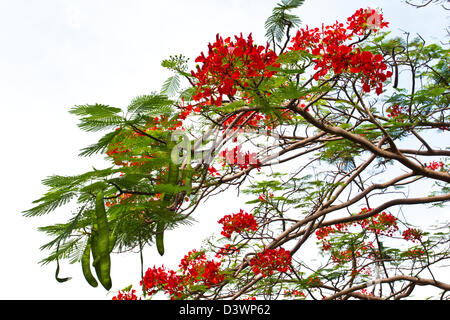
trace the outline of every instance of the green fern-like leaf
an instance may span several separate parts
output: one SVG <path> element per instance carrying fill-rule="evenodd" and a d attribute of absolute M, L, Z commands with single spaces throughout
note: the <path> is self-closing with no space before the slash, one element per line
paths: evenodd
<path fill-rule="evenodd" d="M 122 109 L 100 104 L 97 104 L 93 105 L 78 105 L 71 109 L 69 112 L 78 116 L 85 117 L 91 117 L 95 118 L 100 119 L 100 118 L 109 117 L 116 114 L 121 111 L 121 110 Z"/>
<path fill-rule="evenodd" d="M 169 96 L 175 96 L 178 91 L 180 87 L 180 78 L 178 74 L 175 74 L 167 79 L 164 83 L 160 92 Z"/>
<path fill-rule="evenodd" d="M 76 106 L 69 111 L 71 113 L 80 117 L 80 122 L 78 125 L 82 130 L 90 132 L 94 132 L 102 130 L 108 129 L 122 125 L 124 119 L 117 114 L 122 110 L 118 108 L 108 106 L 100 104 L 96 104 L 94 105 L 82 105 Z"/>
<path fill-rule="evenodd" d="M 25 217 L 39 216 L 50 213 L 59 207 L 69 203 L 72 199 L 77 193 L 75 190 L 56 190 L 58 191 L 49 192 L 39 199 L 34 201 L 33 200 L 33 204 L 39 204 L 34 207 L 23 212 Z"/>
<path fill-rule="evenodd" d="M 173 103 L 166 95 L 162 94 L 153 94 L 149 95 L 142 95 L 137 97 L 133 99 L 128 107 L 128 112 L 136 114 L 141 114 L 147 116 L 157 116 L 164 115 L 168 116 L 172 114 L 173 110 L 172 107 Z"/>
<path fill-rule="evenodd" d="M 267 39 L 272 42 L 279 42 L 283 39 L 285 32 L 286 27 L 296 27 L 300 25 L 301 21 L 297 16 L 288 13 L 286 12 L 297 8 L 303 4 L 305 0 L 282 0 L 282 2 L 280 3 L 273 9 L 272 14 L 265 22 L 266 36 Z"/>

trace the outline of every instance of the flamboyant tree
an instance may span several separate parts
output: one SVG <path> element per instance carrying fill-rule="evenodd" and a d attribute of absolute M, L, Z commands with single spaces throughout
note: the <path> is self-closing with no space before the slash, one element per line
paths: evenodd
<path fill-rule="evenodd" d="M 174 73 L 164 84 L 161 91 L 135 98 L 126 110 L 101 104 L 75 106 L 70 112 L 80 117 L 79 127 L 87 132 L 107 131 L 99 141 L 83 149 L 81 157 L 103 153 L 111 166 L 74 176 L 53 175 L 42 181 L 50 189 L 24 214 L 30 217 L 46 214 L 73 202 L 79 207 L 67 223 L 41 227 L 53 239 L 41 248 L 52 251 L 42 263 L 57 262 L 56 280 L 63 282 L 69 279 L 59 277 L 59 261 L 65 259 L 79 263 L 88 284 L 112 289 L 110 254 L 153 246 L 164 255 L 164 230 L 186 227 L 204 201 L 232 188 L 239 188 L 253 208 L 229 207 L 229 213 L 218 221 L 223 231 L 210 238 L 202 248 L 187 249 L 176 271 L 155 265 L 143 272 L 139 296 L 150 299 L 159 292 L 171 299 L 399 299 L 410 297 L 420 285 L 434 287 L 440 298 L 447 299 L 450 284 L 439 277 L 450 256 L 449 224 L 444 221 L 438 226 L 411 225 L 408 214 L 419 208 L 423 215 L 444 206 L 450 200 L 448 151 L 450 62 L 449 51 L 437 44 L 427 44 L 421 39 L 389 37 L 388 26 L 380 10 L 365 8 L 358 10 L 345 21 L 311 27 L 301 27 L 299 18 L 291 13 L 302 4 L 303 0 L 283 0 L 265 22 L 267 44 L 256 44 L 252 35 L 218 36 L 195 60 L 195 67 L 182 55 L 172 56 L 161 64 Z M 114 299 L 138 299 L 137 291 L 130 286 L 118 292 Z"/>

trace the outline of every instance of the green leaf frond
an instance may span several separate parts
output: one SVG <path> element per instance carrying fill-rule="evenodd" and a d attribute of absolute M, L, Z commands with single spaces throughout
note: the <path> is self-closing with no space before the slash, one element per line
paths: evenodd
<path fill-rule="evenodd" d="M 42 197 L 32 202 L 34 204 L 39 204 L 34 207 L 23 212 L 24 216 L 27 217 L 39 216 L 47 214 L 64 205 L 70 202 L 75 195 L 77 194 L 77 190 L 55 190 L 57 191 L 48 192 Z"/>
<path fill-rule="evenodd" d="M 97 153 L 104 153 L 109 144 L 113 142 L 114 138 L 119 134 L 121 130 L 115 130 L 113 131 L 108 133 L 101 138 L 100 138 L 98 142 L 82 149 L 78 156 L 80 156 L 84 157 L 91 156 Z"/>
<path fill-rule="evenodd" d="M 298 16 L 287 13 L 289 11 L 297 8 L 303 4 L 305 0 L 282 0 L 273 10 L 271 16 L 266 20 L 265 24 L 266 34 L 266 38 L 271 42 L 275 42 L 279 43 L 283 39 L 285 32 L 286 27 L 298 27 L 302 21 L 297 17 Z"/>
<path fill-rule="evenodd" d="M 167 79 L 163 84 L 161 89 L 161 93 L 166 94 L 166 95 L 171 97 L 176 95 L 178 93 L 180 86 L 180 78 L 178 74 L 175 74 Z"/>
<path fill-rule="evenodd" d="M 83 130 L 89 132 L 94 132 L 108 129 L 115 128 L 122 125 L 124 121 L 123 117 L 117 114 L 122 111 L 121 109 L 100 104 L 96 104 L 94 105 L 79 105 L 72 108 L 69 112 L 80 117 L 80 123 L 77 125 Z"/>
<path fill-rule="evenodd" d="M 128 107 L 128 112 L 135 115 L 149 116 L 153 116 L 153 117 L 162 115 L 166 116 L 170 116 L 173 112 L 173 106 L 174 102 L 167 97 L 166 95 L 162 94 L 151 94 L 149 95 L 142 95 L 137 97 L 133 99 Z"/>

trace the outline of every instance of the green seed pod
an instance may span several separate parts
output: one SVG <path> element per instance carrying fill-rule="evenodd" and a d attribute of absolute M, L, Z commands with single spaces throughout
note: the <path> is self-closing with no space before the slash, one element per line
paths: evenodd
<path fill-rule="evenodd" d="M 167 183 L 170 187 L 175 186 L 178 184 L 179 176 L 179 166 L 171 161 L 169 159 L 169 166 L 168 170 Z M 164 202 L 170 202 L 172 198 L 173 194 L 173 192 L 166 192 L 163 197 Z"/>
<path fill-rule="evenodd" d="M 103 249 L 104 247 L 104 243 L 110 242 L 109 241 L 109 230 L 107 218 L 106 211 L 104 204 L 103 192 L 100 191 L 97 195 L 95 205 L 96 216 L 96 220 L 98 228 L 98 236 L 99 236 L 98 240 L 101 245 L 100 245 Z M 106 250 L 99 254 L 103 254 L 108 251 L 109 247 L 110 246 L 106 246 Z"/>
<path fill-rule="evenodd" d="M 90 241 L 89 239 L 81 259 L 81 262 L 83 274 L 86 280 L 92 287 L 96 287 L 98 286 L 98 282 L 97 281 L 94 277 L 91 271 L 90 266 L 90 262 L 91 248 Z"/>
<path fill-rule="evenodd" d="M 58 282 L 62 283 L 67 281 L 71 279 L 71 277 L 61 278 L 59 277 L 60 265 L 59 267 L 59 262 L 57 259 L 57 267 L 55 273 L 55 278 Z"/>
<path fill-rule="evenodd" d="M 111 262 L 108 250 L 110 249 L 106 247 L 108 253 L 105 255 L 99 253 L 105 251 L 105 247 L 98 241 L 99 236 L 95 231 L 91 236 L 91 250 L 93 257 L 93 265 L 96 271 L 97 277 L 104 288 L 108 290 L 112 287 L 112 283 L 110 275 Z"/>
<path fill-rule="evenodd" d="M 109 253 L 111 253 L 114 248 L 117 238 L 116 234 L 115 233 L 111 233 L 109 237 Z"/>
<path fill-rule="evenodd" d="M 56 260 L 57 266 L 55 273 L 55 278 L 58 282 L 62 283 L 67 281 L 71 279 L 71 277 L 61 278 L 59 276 L 60 267 L 59 264 L 59 258 L 58 254 L 59 250 L 59 241 L 57 247 L 56 252 L 56 256 L 57 256 Z"/>
<path fill-rule="evenodd" d="M 155 236 L 156 240 L 156 244 L 158 252 L 161 256 L 163 256 L 165 251 L 164 248 L 164 232 L 165 224 L 161 222 L 160 221 L 157 225 L 156 233 Z"/>
<path fill-rule="evenodd" d="M 100 260 L 100 269 L 101 277 L 98 278 L 100 282 L 106 290 L 110 290 L 112 286 L 112 281 L 110 276 L 111 262 L 109 254 Z"/>
<path fill-rule="evenodd" d="M 98 239 L 98 233 L 96 229 L 93 229 L 91 233 L 90 242 L 91 240 L 91 251 L 93 259 L 92 265 L 95 269 L 98 278 L 100 278 L 100 253 Z"/>
<path fill-rule="evenodd" d="M 93 250 L 92 249 L 94 260 L 93 265 L 94 265 L 98 278 L 100 282 L 106 290 L 109 290 L 112 286 L 110 275 L 111 260 L 109 255 L 110 249 L 109 239 L 110 237 L 109 230 L 104 202 L 103 192 L 101 190 L 96 197 L 95 206 L 97 227 L 98 226 L 97 232 L 93 232 L 92 244 Z"/>

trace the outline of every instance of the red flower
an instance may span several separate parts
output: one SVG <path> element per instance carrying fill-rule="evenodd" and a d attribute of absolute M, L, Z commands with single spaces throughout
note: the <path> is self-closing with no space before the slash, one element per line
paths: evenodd
<path fill-rule="evenodd" d="M 382 213 L 378 213 L 371 217 L 358 222 L 363 229 L 375 232 L 375 233 L 383 235 L 392 236 L 395 231 L 398 231 L 397 220 L 392 214 L 384 212 L 380 212 Z M 361 214 L 372 211 L 374 209 L 369 209 L 363 208 L 360 213 Z"/>
<path fill-rule="evenodd" d="M 423 250 L 419 249 L 409 249 L 405 254 L 406 256 L 413 257 L 420 257 L 424 255 L 426 253 Z"/>
<path fill-rule="evenodd" d="M 333 227 L 331 226 L 327 226 L 325 227 L 324 227 L 317 229 L 316 234 L 317 239 L 319 240 L 323 239 L 329 235 L 330 233 L 334 233 L 335 231 Z"/>
<path fill-rule="evenodd" d="M 136 295 L 135 294 L 136 290 L 131 290 L 131 292 L 121 292 L 119 289 L 118 295 L 113 297 L 112 300 L 138 300 Z M 139 300 L 141 300 L 140 297 Z"/>
<path fill-rule="evenodd" d="M 181 271 L 183 272 L 184 280 L 187 283 L 191 285 L 197 283 L 201 283 L 209 287 L 213 285 L 216 285 L 224 281 L 225 277 L 220 271 L 219 266 L 220 268 L 221 263 L 210 260 L 207 260 L 205 253 L 201 251 L 200 252 L 193 250 L 186 255 L 182 260 L 180 264 Z"/>
<path fill-rule="evenodd" d="M 402 122 L 403 122 L 403 118 L 402 120 L 401 117 L 404 113 L 406 111 L 406 107 L 397 105 L 393 105 L 392 107 L 387 108 L 387 110 L 385 111 L 389 112 L 387 116 L 392 119 L 397 118 L 397 121 Z"/>
<path fill-rule="evenodd" d="M 291 290 L 285 290 L 283 295 L 286 297 L 303 297 L 303 298 L 307 296 L 302 292 L 298 290 L 293 289 Z"/>
<path fill-rule="evenodd" d="M 239 253 L 239 249 L 237 247 L 233 246 L 229 245 L 231 244 L 226 244 L 224 247 L 219 249 L 215 256 L 218 258 L 222 258 L 223 256 L 230 255 L 235 253 Z"/>
<path fill-rule="evenodd" d="M 225 280 L 225 276 L 220 269 L 221 263 L 207 259 L 206 254 L 202 251 L 193 250 L 184 256 L 179 265 L 180 269 L 178 273 L 172 270 L 168 270 L 162 266 L 158 268 L 154 267 L 147 270 L 141 284 L 149 295 L 153 295 L 162 290 L 165 294 L 169 294 L 171 299 L 181 299 L 193 286 L 200 285 L 208 287 L 219 284 Z"/>
<path fill-rule="evenodd" d="M 425 164 L 427 168 L 433 170 L 433 171 L 438 169 L 443 170 L 444 168 L 444 163 L 440 161 L 441 162 L 432 161 L 434 162 L 431 162 L 427 165 Z"/>
<path fill-rule="evenodd" d="M 422 232 L 419 230 L 410 228 L 404 231 L 403 230 L 402 236 L 405 240 L 414 242 L 419 241 L 420 241 L 422 237 Z"/>
<path fill-rule="evenodd" d="M 224 237 L 230 238 L 233 232 L 240 233 L 244 231 L 256 231 L 258 227 L 257 223 L 253 215 L 245 212 L 240 208 L 240 212 L 232 215 L 227 215 L 220 219 L 217 223 L 223 224 L 223 229 L 221 233 Z"/>
<path fill-rule="evenodd" d="M 272 275 L 275 271 L 282 272 L 286 272 L 291 271 L 291 267 L 292 259 L 289 251 L 282 248 L 275 249 L 268 249 L 263 252 L 259 252 L 250 262 L 252 269 L 255 274 L 261 274 L 265 277 Z"/>
<path fill-rule="evenodd" d="M 196 71 L 191 71 L 192 76 L 197 79 L 197 90 L 193 98 L 196 101 L 201 101 L 205 104 L 220 106 L 222 103 L 223 96 L 234 96 L 238 91 L 252 83 L 251 79 L 264 77 L 269 78 L 273 76 L 276 72 L 267 70 L 269 66 L 277 67 L 281 66 L 276 61 L 278 56 L 268 47 L 254 45 L 251 33 L 246 40 L 242 35 L 235 37 L 235 42 L 228 38 L 224 39 L 217 34 L 215 43 L 208 45 L 208 54 L 207 56 L 202 52 L 200 56 L 196 58 L 195 62 L 202 64 L 196 66 Z"/>
<path fill-rule="evenodd" d="M 220 174 L 213 166 L 209 166 L 211 167 L 208 167 L 208 172 L 213 176 L 220 176 Z"/>
<path fill-rule="evenodd" d="M 331 71 L 335 74 L 340 74 L 345 72 L 352 73 L 357 73 L 362 75 L 363 91 L 370 92 L 373 87 L 379 96 L 383 91 L 383 87 L 382 83 L 392 76 L 392 72 L 386 71 L 387 67 L 381 55 L 375 55 L 368 51 L 362 51 L 346 43 L 356 35 L 362 35 L 371 30 L 376 30 L 387 26 L 387 23 L 383 21 L 383 16 L 372 9 L 359 9 L 352 17 L 348 18 L 346 29 L 343 24 L 337 22 L 333 25 L 312 29 L 300 29 L 292 40 L 293 44 L 290 50 L 300 50 L 309 52 L 316 56 L 314 60 L 316 72 L 313 79 L 317 80 L 326 75 Z M 376 23 L 370 19 L 376 18 Z"/>
<path fill-rule="evenodd" d="M 181 296 L 181 292 L 183 291 L 183 285 L 181 277 L 177 276 L 175 272 L 171 270 L 167 270 L 163 267 L 158 268 L 154 267 L 147 270 L 141 283 L 149 295 L 154 294 L 160 290 L 163 290 L 167 293 L 174 296 Z"/>

